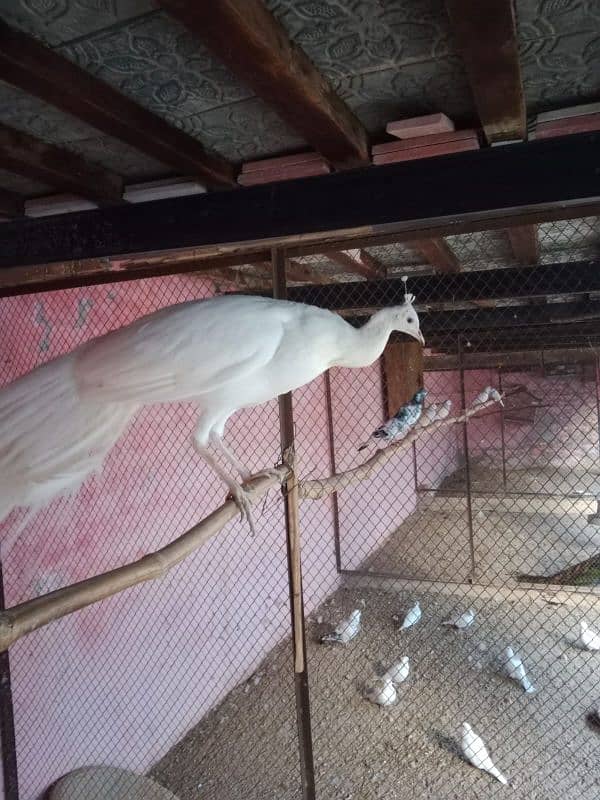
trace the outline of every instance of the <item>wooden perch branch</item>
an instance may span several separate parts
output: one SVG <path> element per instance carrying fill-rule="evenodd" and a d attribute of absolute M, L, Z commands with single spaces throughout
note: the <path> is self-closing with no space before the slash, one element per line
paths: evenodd
<path fill-rule="evenodd" d="M 233 500 L 229 500 L 192 528 L 164 547 L 133 562 L 22 603 L 0 613 L 0 651 L 6 650 L 21 637 L 51 622 L 142 582 L 164 577 L 168 571 L 198 549 L 223 529 L 225 525 L 239 513 L 238 509 Z M 271 488 L 282 483 L 289 476 L 289 467 L 280 464 L 275 471 L 279 476 L 258 477 L 247 485 L 251 502 L 255 502 Z"/>
<path fill-rule="evenodd" d="M 23 636 L 51 622 L 143 582 L 160 578 L 222 530 L 239 512 L 234 502 L 229 500 L 192 528 L 164 547 L 133 562 L 22 603 L 0 613 L 0 652 L 4 651 Z M 367 478 L 402 449 L 406 448 L 424 432 L 432 432 L 446 426 L 462 422 L 493 404 L 492 400 L 470 409 L 461 415 L 434 422 L 427 427 L 419 426 L 403 439 L 378 451 L 364 463 L 350 470 L 326 478 L 302 481 L 298 487 L 300 499 L 320 499 Z M 289 465 L 279 464 L 272 475 L 258 477 L 246 485 L 253 504 L 271 488 L 286 481 L 292 475 Z"/>
<path fill-rule="evenodd" d="M 492 400 L 478 405 L 465 411 L 462 415 L 448 418 L 434 422 L 427 426 L 419 426 L 412 430 L 406 437 L 379 450 L 365 462 L 347 471 L 326 478 L 301 481 L 299 487 L 299 495 L 301 499 L 320 499 L 347 487 L 360 482 L 371 476 L 375 470 L 380 468 L 401 450 L 406 448 L 419 438 L 423 432 L 429 433 L 447 426 L 463 422 L 488 407 L 495 405 L 497 401 Z"/>

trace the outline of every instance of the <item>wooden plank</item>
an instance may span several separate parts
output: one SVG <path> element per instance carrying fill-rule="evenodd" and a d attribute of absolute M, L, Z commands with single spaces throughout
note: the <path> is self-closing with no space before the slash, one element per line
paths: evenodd
<path fill-rule="evenodd" d="M 444 155 L 464 152 L 470 150 L 474 150 L 479 148 L 478 137 L 474 136 L 469 138 L 465 138 L 455 141 L 449 141 L 440 144 L 402 149 L 397 148 L 393 150 L 373 156 L 373 163 L 377 165 L 423 159 L 437 158 Z"/>
<path fill-rule="evenodd" d="M 367 279 L 374 279 L 386 276 L 387 268 L 365 250 L 361 249 L 351 249 L 353 250 L 327 251 L 322 254 L 332 262 L 341 267 L 346 271 L 360 275 Z"/>
<path fill-rule="evenodd" d="M 533 225 L 527 226 L 516 226 L 508 228 L 507 231 L 515 258 L 520 264 L 529 265 L 537 264 L 539 259 L 539 247 L 537 226 Z"/>
<path fill-rule="evenodd" d="M 387 133 L 400 139 L 418 138 L 427 135 L 439 134 L 443 132 L 454 131 L 455 127 L 453 122 L 443 112 L 429 115 L 388 122 L 385 129 Z"/>
<path fill-rule="evenodd" d="M 455 142 L 467 139 L 468 140 L 477 139 L 477 131 L 474 129 L 464 129 L 459 131 L 450 131 L 436 134 L 426 135 L 404 140 L 395 140 L 372 146 L 371 151 L 373 155 L 379 155 L 397 151 L 418 148 L 426 146 L 437 145 L 449 142 Z"/>
<path fill-rule="evenodd" d="M 24 198 L 16 193 L 5 189 L 0 189 L 0 217 L 7 217 L 12 218 L 24 216 Z"/>
<path fill-rule="evenodd" d="M 479 116 L 487 138 L 490 143 L 499 141 L 526 138 L 526 113 L 519 58 L 519 51 L 514 0 L 487 0 L 483 14 L 480 0 L 446 0 L 446 7 L 457 43 L 461 52 Z"/>
<path fill-rule="evenodd" d="M 368 163 L 368 143 L 365 129 L 343 101 L 338 97 L 330 83 L 318 71 L 303 51 L 291 41 L 284 28 L 268 9 L 262 0 L 217 0 L 207 3 L 190 0 L 159 0 L 160 5 L 179 20 L 264 101 L 274 108 L 282 119 L 314 148 L 340 169 Z"/>
<path fill-rule="evenodd" d="M 450 273 L 456 273 L 460 271 L 460 265 L 455 255 L 447 243 L 443 238 L 433 238 L 431 239 L 408 241 L 407 245 L 424 257 L 426 261 L 436 268 L 439 272 Z"/>
<path fill-rule="evenodd" d="M 383 367 L 385 382 L 385 394 L 388 417 L 393 416 L 403 405 L 411 400 L 417 390 L 423 387 L 423 347 L 419 341 L 389 341 L 383 352 Z"/>
<path fill-rule="evenodd" d="M 34 38 L 15 30 L 0 20 L 0 79 L 5 81 L 82 120 L 107 134 L 123 141 L 183 174 L 197 176 L 209 185 L 221 186 L 234 184 L 233 168 L 221 157 L 207 153 L 198 141 L 137 104 L 56 52 L 44 46 Z"/>
<path fill-rule="evenodd" d="M 16 130 L 0 123 L 0 167 L 42 182 L 64 191 L 80 195 L 99 204 L 113 204 L 122 202 L 123 182 L 121 177 L 99 166 L 89 163 L 78 155 L 63 148 L 48 144 L 28 134 Z"/>
<path fill-rule="evenodd" d="M 205 256 L 253 251 L 275 243 L 306 252 L 339 249 L 343 237 L 372 237 L 368 244 L 391 235 L 397 241 L 412 239 L 424 232 L 428 236 L 521 224 L 521 219 L 559 219 L 597 213 L 600 206 L 598 134 L 581 134 L 570 137 L 481 149 L 430 160 L 346 171 L 299 181 L 289 181 L 226 192 L 216 192 L 48 218 L 13 221 L 0 225 L 0 266 L 12 266 L 130 254 L 182 248 L 202 248 Z M 342 250 L 357 245 L 343 243 Z"/>
<path fill-rule="evenodd" d="M 328 276 L 320 272 L 308 263 L 295 260 L 286 259 L 286 271 L 287 279 L 294 282 L 310 283 L 316 285 L 329 283 Z M 253 262 L 253 266 L 258 267 L 265 276 L 269 278 L 272 276 L 272 266 L 270 262 L 266 261 Z"/>
<path fill-rule="evenodd" d="M 533 136 L 536 139 L 550 138 L 583 132 L 600 131 L 600 113 L 592 113 L 590 114 L 566 118 L 545 123 L 538 123 L 535 128 Z"/>

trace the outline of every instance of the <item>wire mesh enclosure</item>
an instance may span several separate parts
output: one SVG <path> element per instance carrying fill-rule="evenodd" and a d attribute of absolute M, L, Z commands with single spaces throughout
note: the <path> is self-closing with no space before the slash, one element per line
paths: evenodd
<path fill-rule="evenodd" d="M 539 225 L 539 265 L 518 268 L 503 231 L 483 231 L 446 237 L 462 269 L 440 276 L 406 242 L 364 248 L 388 273 L 377 280 L 362 280 L 324 252 L 295 256 L 289 272 L 310 268 L 328 277 L 320 286 L 291 279 L 290 298 L 335 310 L 358 328 L 380 309 L 400 303 L 413 291 L 427 346 L 394 333 L 381 358 L 361 370 L 334 368 L 293 393 L 296 465 L 294 475 L 300 490 L 301 588 L 305 626 L 290 623 L 295 590 L 289 535 L 289 494 L 274 488 L 254 507 L 257 536 L 238 518 L 165 576 L 104 599 L 24 636 L 9 649 L 20 798 L 32 800 L 72 769 L 100 763 L 145 773 L 182 800 L 296 798 L 390 800 L 497 797 L 532 798 L 598 797 L 599 691 L 595 630 L 599 631 L 600 443 L 597 302 L 600 286 L 592 270 L 578 269 L 597 242 L 597 218 Z M 0 524 L 5 605 L 12 606 L 133 561 L 166 545 L 222 504 L 226 492 L 190 446 L 198 408 L 189 403 L 143 408 L 102 466 L 78 491 L 33 514 L 17 510 Z M 195 273 L 6 298 L 1 302 L 2 385 L 87 341 L 162 307 L 223 292 L 227 281 Z M 227 442 L 256 472 L 282 462 L 281 413 L 274 402 L 236 414 L 227 429 Z M 373 432 L 424 388 L 423 416 L 392 443 L 372 439 Z M 461 748 L 462 723 L 470 723 L 510 786 L 469 765 Z M 313 496 L 305 489 L 354 470 L 386 446 L 396 448 L 368 472 Z M 347 643 L 329 643 L 326 636 L 355 610 L 362 623 Z M 244 270 L 252 291 L 264 292 L 265 270 L 250 265 Z M 507 647 L 522 661 L 524 673 L 515 668 Z"/>

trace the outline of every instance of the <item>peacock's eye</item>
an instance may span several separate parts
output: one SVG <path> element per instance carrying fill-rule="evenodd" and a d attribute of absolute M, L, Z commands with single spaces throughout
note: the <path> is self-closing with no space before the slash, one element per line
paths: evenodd
<path fill-rule="evenodd" d="M 413 323 L 414 319 L 413 318 L 409 316 L 407 319 L 408 324 L 409 323 Z"/>

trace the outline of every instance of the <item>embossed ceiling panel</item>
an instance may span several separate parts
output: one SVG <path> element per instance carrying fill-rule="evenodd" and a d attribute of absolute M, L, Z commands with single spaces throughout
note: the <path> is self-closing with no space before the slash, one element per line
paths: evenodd
<path fill-rule="evenodd" d="M 56 45 L 120 23 L 128 19 L 152 10 L 156 8 L 156 3 L 151 0 L 0 0 L 0 16 L 13 26 L 31 35 L 35 35 L 50 45 Z"/>
<path fill-rule="evenodd" d="M 453 117 L 471 118 L 473 114 L 472 98 L 461 61 L 455 53 L 442 0 L 383 2 L 379 0 L 339 0 L 332 2 L 309 0 L 267 0 L 267 4 L 284 25 L 294 40 L 300 44 L 323 74 L 331 80 L 337 91 L 371 132 L 378 133 L 384 129 L 386 122 L 399 116 L 442 111 Z"/>
<path fill-rule="evenodd" d="M 517 15 L 523 80 L 528 112 L 534 114 L 546 109 L 597 100 L 600 92 L 600 2 L 596 0 L 517 0 Z"/>

